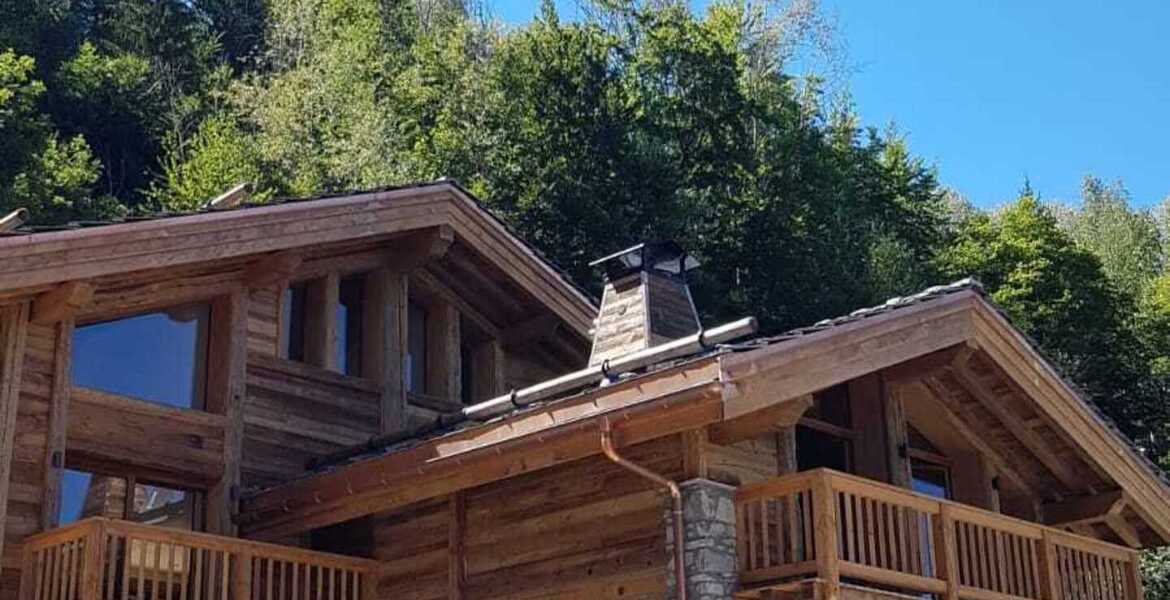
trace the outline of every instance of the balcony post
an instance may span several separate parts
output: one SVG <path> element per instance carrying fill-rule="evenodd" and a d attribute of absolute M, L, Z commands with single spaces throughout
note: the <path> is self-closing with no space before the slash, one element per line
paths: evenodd
<path fill-rule="evenodd" d="M 236 559 L 232 569 L 230 595 L 231 600 L 250 600 L 253 588 L 253 555 L 246 551 L 233 554 Z"/>
<path fill-rule="evenodd" d="M 1042 537 L 1039 543 L 1040 565 L 1040 594 L 1042 600 L 1060 600 L 1060 591 L 1056 559 L 1056 549 L 1047 530 L 1042 528 Z"/>
<path fill-rule="evenodd" d="M 935 529 L 934 538 L 937 542 L 934 551 L 934 560 L 936 567 L 935 577 L 942 579 L 947 583 L 946 600 L 959 600 L 959 573 L 954 522 L 951 514 L 951 507 L 945 503 L 940 503 L 940 511 L 937 519 L 934 524 Z"/>
<path fill-rule="evenodd" d="M 826 584 L 824 600 L 838 600 L 840 596 L 840 571 L 838 541 L 838 525 L 836 496 L 833 489 L 831 475 L 825 472 L 819 472 L 814 479 L 813 486 L 815 513 L 815 552 L 818 575 Z"/>
<path fill-rule="evenodd" d="M 1140 563 L 1140 554 L 1136 551 L 1130 553 L 1130 559 L 1126 567 L 1126 591 L 1128 600 L 1142 600 L 1144 597 L 1144 591 L 1141 574 Z"/>
<path fill-rule="evenodd" d="M 100 519 L 91 524 L 90 531 L 86 533 L 83 575 L 79 598 L 83 600 L 97 599 L 102 597 L 102 588 L 104 572 L 104 564 L 107 553 L 107 527 L 105 519 Z"/>

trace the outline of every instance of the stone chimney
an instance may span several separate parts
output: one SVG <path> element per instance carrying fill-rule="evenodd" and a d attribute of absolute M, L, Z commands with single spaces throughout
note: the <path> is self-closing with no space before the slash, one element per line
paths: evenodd
<path fill-rule="evenodd" d="M 605 283 L 600 310 L 595 325 L 589 365 L 593 366 L 614 358 L 695 333 L 700 329 L 700 323 L 687 282 L 686 273 L 700 265 L 675 242 L 665 241 L 640 244 L 590 263 L 604 271 Z"/>

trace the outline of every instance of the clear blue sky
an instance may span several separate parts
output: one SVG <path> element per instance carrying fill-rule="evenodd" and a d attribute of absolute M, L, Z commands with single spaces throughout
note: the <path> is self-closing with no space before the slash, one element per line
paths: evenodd
<path fill-rule="evenodd" d="M 1115 2 L 1083 0 L 1012 1 L 1000 0 L 824 0 L 826 10 L 837 17 L 848 48 L 848 60 L 855 68 L 848 85 L 865 123 L 882 126 L 893 120 L 908 137 L 913 150 L 938 166 L 941 180 L 982 206 L 996 205 L 1014 196 L 1026 176 L 1046 199 L 1075 201 L 1082 176 L 1091 173 L 1110 181 L 1121 178 L 1138 204 L 1148 205 L 1170 195 L 1170 50 L 1165 29 L 1170 25 L 1170 2 L 1150 0 Z M 495 14 L 511 24 L 522 24 L 536 12 L 540 0 L 492 0 Z M 565 17 L 573 16 L 572 0 L 558 0 Z"/>

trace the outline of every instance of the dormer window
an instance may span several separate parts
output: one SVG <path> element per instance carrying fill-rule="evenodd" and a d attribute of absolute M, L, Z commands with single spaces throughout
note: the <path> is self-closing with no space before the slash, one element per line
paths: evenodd
<path fill-rule="evenodd" d="M 336 310 L 336 336 L 334 342 L 334 348 L 337 370 L 342 373 L 354 376 L 361 376 L 363 339 L 362 333 L 363 304 L 365 292 L 365 275 L 358 275 L 341 279 Z"/>
<path fill-rule="evenodd" d="M 405 360 L 406 380 L 406 388 L 409 393 L 422 394 L 427 393 L 426 385 L 427 359 L 428 346 L 427 341 L 427 313 L 425 308 L 416 302 L 411 301 L 408 305 L 408 347 Z"/>

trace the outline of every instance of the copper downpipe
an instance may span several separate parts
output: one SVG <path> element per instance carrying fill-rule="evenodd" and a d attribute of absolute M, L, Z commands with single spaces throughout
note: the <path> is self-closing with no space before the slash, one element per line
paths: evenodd
<path fill-rule="evenodd" d="M 673 552 L 674 556 L 676 591 L 676 600 L 687 600 L 685 566 L 684 528 L 681 490 L 675 482 L 621 456 L 614 446 L 611 426 L 608 417 L 601 420 L 601 432 L 600 441 L 603 454 L 614 463 L 669 490 L 672 502 L 672 519 L 674 538 Z"/>

